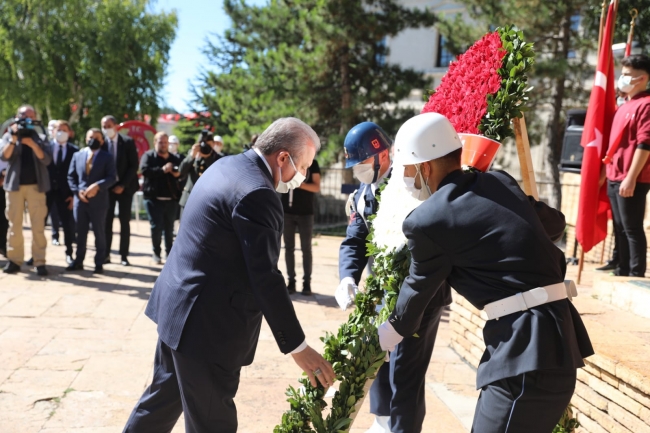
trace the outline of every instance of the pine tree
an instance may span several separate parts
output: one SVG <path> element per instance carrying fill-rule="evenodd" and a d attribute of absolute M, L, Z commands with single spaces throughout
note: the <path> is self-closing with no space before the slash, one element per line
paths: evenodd
<path fill-rule="evenodd" d="M 240 1 L 226 0 L 223 5 L 233 24 L 217 42 L 209 43 L 205 51 L 215 68 L 202 76 L 200 86 L 195 89 L 198 105 L 217 115 L 204 120 L 215 127 L 231 147 L 247 143 L 251 134 L 260 132 L 271 122 L 280 116 L 296 116 L 311 124 L 327 144 L 320 159 L 333 160 L 340 155 L 344 135 L 356 123 L 367 120 L 376 121 L 390 133 L 395 133 L 400 124 L 415 112 L 393 107 L 413 90 L 427 87 L 427 81 L 421 73 L 389 64 L 385 60 L 388 53 L 384 40 L 407 28 L 432 26 L 436 17 L 430 11 L 404 8 L 396 0 L 273 0 L 261 7 L 250 6 Z"/>

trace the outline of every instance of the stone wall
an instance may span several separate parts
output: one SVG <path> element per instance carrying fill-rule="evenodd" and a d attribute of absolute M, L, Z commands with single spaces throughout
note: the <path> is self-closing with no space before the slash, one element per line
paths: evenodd
<path fill-rule="evenodd" d="M 587 359 L 585 368 L 578 370 L 578 381 L 572 402 L 576 416 L 581 425 L 576 433 L 650 433 L 650 379 L 640 372 L 618 362 L 597 354 Z M 450 324 L 451 332 L 451 347 L 470 364 L 477 368 L 485 348 L 483 341 L 482 330 L 486 320 L 485 313 L 478 310 L 454 292 L 454 302 L 451 306 Z"/>

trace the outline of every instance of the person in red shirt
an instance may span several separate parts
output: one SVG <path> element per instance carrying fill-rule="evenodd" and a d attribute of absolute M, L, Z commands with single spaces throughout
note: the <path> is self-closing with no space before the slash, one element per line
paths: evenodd
<path fill-rule="evenodd" d="M 618 109 L 613 121 L 608 154 L 615 149 L 610 163 L 606 165 L 606 176 L 608 184 L 608 195 L 611 203 L 615 233 L 619 249 L 619 263 L 614 273 L 621 276 L 645 277 L 647 242 L 643 225 L 647 194 L 650 188 L 650 94 L 647 89 L 650 78 L 650 58 L 644 55 L 633 55 L 622 59 L 622 72 L 618 82 L 619 90 L 627 94 L 629 100 Z"/>

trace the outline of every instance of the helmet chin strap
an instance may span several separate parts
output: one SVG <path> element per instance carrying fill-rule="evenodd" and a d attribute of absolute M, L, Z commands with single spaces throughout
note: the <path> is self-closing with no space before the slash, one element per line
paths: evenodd
<path fill-rule="evenodd" d="M 374 174 L 373 179 L 371 183 L 375 183 L 377 180 L 379 176 L 379 172 L 381 165 L 379 159 L 379 155 L 375 155 L 374 158 Z"/>

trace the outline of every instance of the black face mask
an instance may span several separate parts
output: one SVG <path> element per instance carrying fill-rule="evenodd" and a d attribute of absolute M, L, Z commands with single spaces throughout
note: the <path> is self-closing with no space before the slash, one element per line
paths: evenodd
<path fill-rule="evenodd" d="M 100 148 L 102 143 L 98 140 L 93 138 L 88 142 L 88 146 L 92 151 L 96 150 Z"/>

